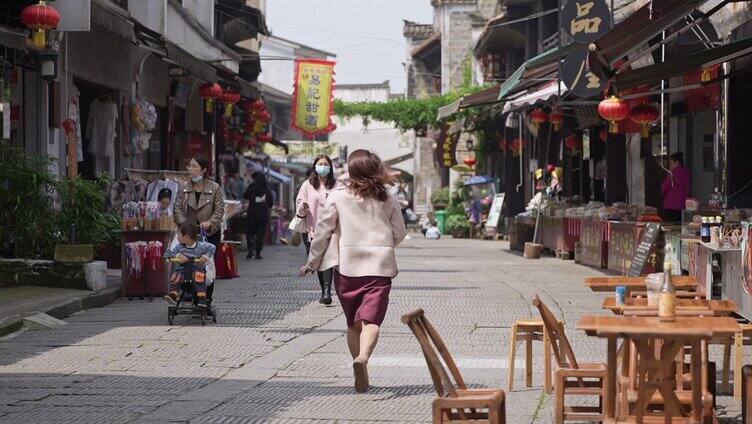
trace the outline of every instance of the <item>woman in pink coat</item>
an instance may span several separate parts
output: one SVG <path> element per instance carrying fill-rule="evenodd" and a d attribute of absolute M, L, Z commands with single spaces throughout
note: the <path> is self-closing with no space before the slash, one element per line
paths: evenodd
<path fill-rule="evenodd" d="M 689 170 L 684 165 L 684 156 L 682 152 L 676 152 L 669 156 L 669 167 L 670 171 L 664 180 L 661 188 L 663 196 L 663 208 L 661 216 L 664 221 L 675 222 L 682 222 L 682 210 L 685 209 L 685 203 L 691 192 L 691 175 Z"/>
<path fill-rule="evenodd" d="M 356 391 L 365 392 L 368 388 L 367 363 L 378 339 L 379 331 L 387 310 L 391 281 L 397 274 L 395 248 L 406 236 L 405 225 L 400 208 L 395 198 L 389 195 L 386 187 L 390 180 L 379 157 L 366 150 L 355 150 L 348 159 L 349 185 L 335 188 L 330 193 L 323 208 L 320 212 L 310 251 L 308 263 L 299 270 L 301 276 L 329 265 L 322 265 L 332 256 L 336 257 L 335 288 L 347 321 L 347 343 L 352 356 Z"/>
<path fill-rule="evenodd" d="M 334 177 L 332 162 L 327 155 L 319 155 L 313 162 L 313 172 L 300 188 L 296 201 L 297 216 L 305 219 L 307 233 L 303 235 L 303 240 L 306 246 L 306 254 L 310 252 L 310 242 L 313 238 L 319 213 L 323 207 L 328 193 L 339 184 Z M 327 305 L 332 304 L 331 288 L 333 277 L 333 269 L 330 267 L 317 272 L 318 279 L 321 287 L 320 303 Z"/>

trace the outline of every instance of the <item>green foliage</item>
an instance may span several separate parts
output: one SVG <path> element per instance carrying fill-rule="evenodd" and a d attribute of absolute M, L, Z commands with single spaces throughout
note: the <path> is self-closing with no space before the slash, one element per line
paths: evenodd
<path fill-rule="evenodd" d="M 59 187 L 59 182 L 49 170 L 54 161 L 51 157 L 26 155 L 21 149 L 0 145 L 0 160 L 3 164 L 0 168 L 0 199 L 2 199 L 0 210 L 0 255 L 5 256 L 32 258 L 40 258 L 51 257 L 56 241 L 55 209 L 53 202 L 54 196 Z"/>
<path fill-rule="evenodd" d="M 334 100 L 334 112 L 340 119 L 347 120 L 360 116 L 365 127 L 373 120 L 392 123 L 402 131 L 424 128 L 438 128 L 440 124 L 437 120 L 438 109 L 451 103 L 463 96 L 479 91 L 486 87 L 480 86 L 462 88 L 445 94 L 432 96 L 420 99 L 398 99 L 385 102 L 344 102 L 340 100 Z"/>
<path fill-rule="evenodd" d="M 4 165 L 0 167 L 0 198 L 2 203 L 0 213 L 0 256 L 26 258 L 51 258 L 56 244 L 69 242 L 70 224 L 76 224 L 80 243 L 100 246 L 106 242 L 117 241 L 120 223 L 117 216 L 105 212 L 105 195 L 103 190 L 109 180 L 88 181 L 78 178 L 66 178 L 61 181 L 50 170 L 54 162 L 53 158 L 46 156 L 27 155 L 20 149 L 0 145 L 0 159 Z"/>
<path fill-rule="evenodd" d="M 473 52 L 469 49 L 463 61 L 462 86 L 466 88 L 473 86 L 473 69 L 472 65 L 473 57 Z"/>
<path fill-rule="evenodd" d="M 463 214 L 461 215 L 455 214 L 447 217 L 445 228 L 447 232 L 456 238 L 464 238 L 469 236 L 470 230 L 470 223 L 467 217 Z"/>
<path fill-rule="evenodd" d="M 430 200 L 435 210 L 436 209 L 445 209 L 450 203 L 450 193 L 448 187 L 444 187 L 432 193 Z"/>
<path fill-rule="evenodd" d="M 460 202 L 456 202 L 452 201 L 446 210 L 447 216 L 458 215 L 466 216 L 465 210 L 463 204 Z"/>
<path fill-rule="evenodd" d="M 69 239 L 71 226 L 76 225 L 78 239 L 76 244 L 90 244 L 97 248 L 108 242 L 116 241 L 119 236 L 119 230 L 120 224 L 119 220 L 115 215 L 105 212 L 106 202 L 105 190 L 111 179 L 106 175 L 95 181 L 85 180 L 79 177 L 65 179 L 61 185 L 60 197 L 62 206 L 59 216 L 59 227 L 63 235 L 63 240 L 68 243 L 73 242 Z"/>

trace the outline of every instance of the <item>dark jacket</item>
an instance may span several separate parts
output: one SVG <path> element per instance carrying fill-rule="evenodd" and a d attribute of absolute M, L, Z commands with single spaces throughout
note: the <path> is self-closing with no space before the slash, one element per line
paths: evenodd
<path fill-rule="evenodd" d="M 268 186 L 255 183 L 253 183 L 247 187 L 243 197 L 249 201 L 248 216 L 257 219 L 268 219 L 273 205 L 273 195 Z"/>

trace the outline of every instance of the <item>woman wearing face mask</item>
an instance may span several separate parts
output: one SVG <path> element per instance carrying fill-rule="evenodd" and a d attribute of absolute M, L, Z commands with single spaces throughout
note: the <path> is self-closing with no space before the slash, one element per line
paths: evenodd
<path fill-rule="evenodd" d="M 189 162 L 186 168 L 192 180 L 178 190 L 173 208 L 173 215 L 175 223 L 179 226 L 186 221 L 199 225 L 207 236 L 206 241 L 214 245 L 219 250 L 221 239 L 221 226 L 224 215 L 224 200 L 223 191 L 216 182 L 205 177 L 210 162 L 204 156 L 195 156 Z M 213 290 L 213 284 L 207 287 L 207 303 L 211 302 Z"/>
<path fill-rule="evenodd" d="M 297 216 L 305 219 L 307 234 L 304 239 L 307 255 L 310 249 L 310 242 L 313 238 L 319 212 L 322 209 L 328 193 L 338 185 L 333 173 L 332 159 L 325 155 L 320 155 L 313 161 L 313 168 L 315 172 L 310 175 L 309 179 L 302 184 L 296 199 Z M 317 272 L 317 274 L 321 289 L 319 303 L 327 305 L 332 304 L 331 289 L 334 269 L 330 268 Z"/>

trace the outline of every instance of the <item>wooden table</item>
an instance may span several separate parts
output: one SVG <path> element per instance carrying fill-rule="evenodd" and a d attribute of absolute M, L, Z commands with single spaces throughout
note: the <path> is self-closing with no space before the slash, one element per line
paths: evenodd
<path fill-rule="evenodd" d="M 625 286 L 628 292 L 635 291 L 647 291 L 647 287 L 645 282 L 646 276 L 634 277 L 616 276 L 606 277 L 589 277 L 585 279 L 585 286 L 596 292 L 611 291 L 615 291 L 616 286 Z M 691 276 L 672 276 L 672 283 L 677 291 L 688 291 L 697 289 L 697 279 Z"/>
<path fill-rule="evenodd" d="M 647 391 L 640 393 L 638 407 L 651 398 L 655 390 L 659 390 L 667 401 L 667 410 L 675 410 L 676 398 L 671 385 L 675 385 L 674 376 L 664 370 L 667 365 L 669 369 L 680 347 L 689 343 L 692 347 L 692 356 L 693 380 L 697 382 L 702 380 L 700 349 L 701 341 L 717 336 L 731 336 L 742 330 L 737 321 L 729 317 L 679 317 L 676 322 L 662 322 L 654 317 L 636 317 L 612 315 L 608 316 L 584 315 L 579 322 L 577 328 L 585 331 L 590 336 L 607 338 L 607 360 L 606 397 L 603 401 L 604 413 L 607 420 L 615 418 L 617 350 L 617 338 L 631 339 L 642 356 L 651 353 L 651 340 L 661 339 L 667 348 L 661 349 L 662 355 L 648 362 L 649 374 L 652 383 Z M 700 423 L 702 413 L 700 409 L 703 385 L 695 382 L 692 386 L 692 397 L 693 401 L 692 416 L 693 421 Z"/>
<path fill-rule="evenodd" d="M 676 306 L 677 310 L 681 309 L 688 310 L 708 310 L 715 316 L 728 316 L 738 310 L 737 306 L 733 301 L 727 300 L 688 299 L 687 299 L 676 299 Z M 648 298 L 625 298 L 625 304 L 621 305 L 617 304 L 614 295 L 604 299 L 601 308 L 610 310 L 617 315 L 621 315 L 626 311 L 637 309 L 657 309 L 657 307 L 648 308 Z"/>

